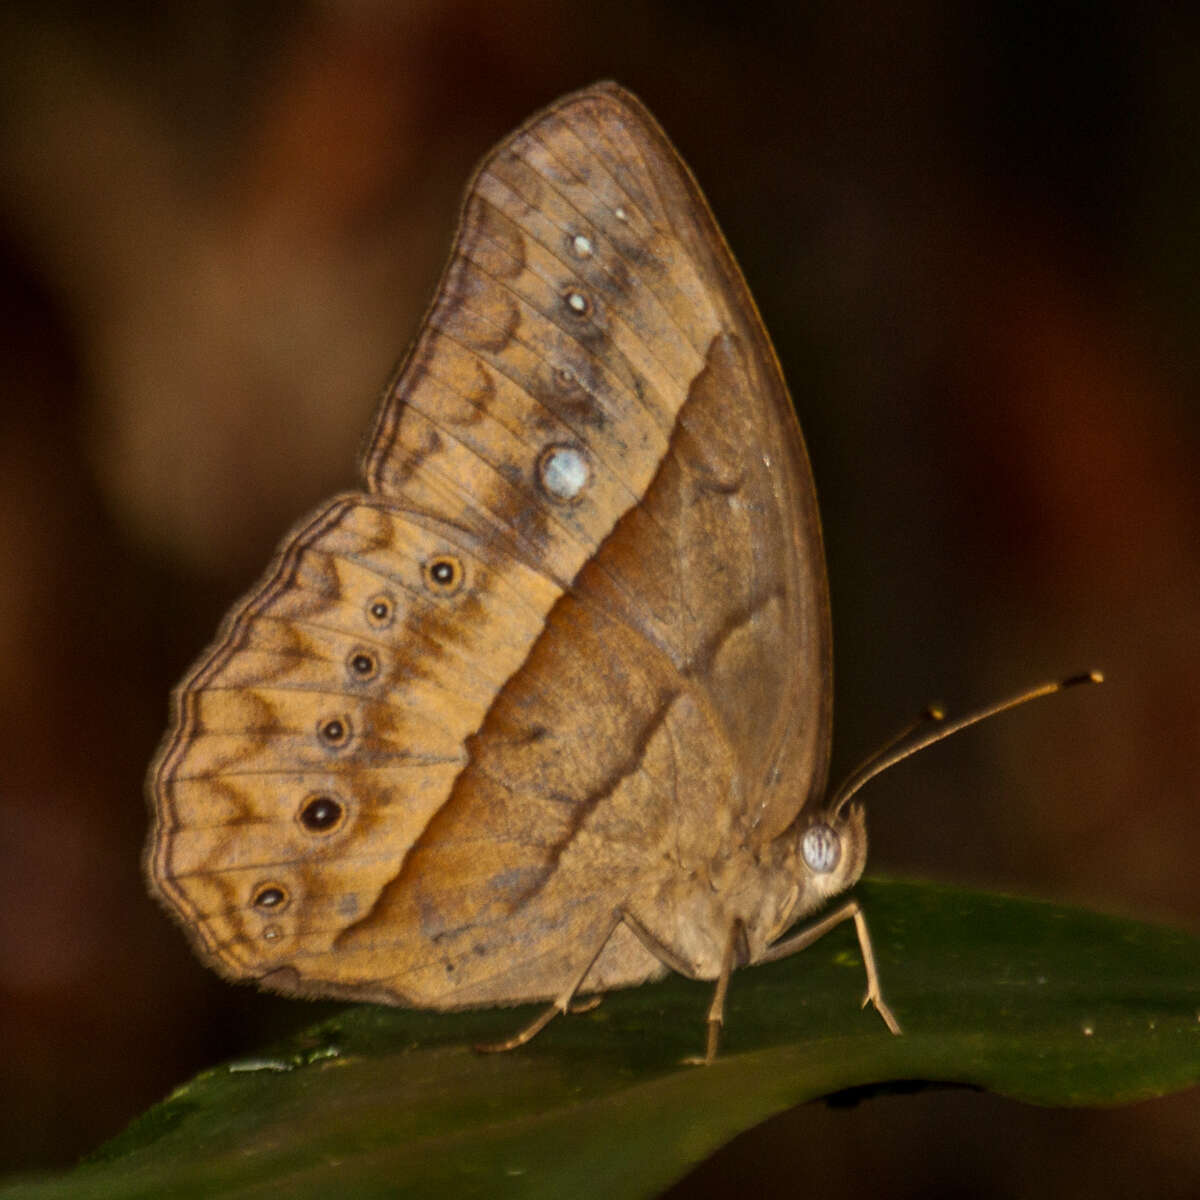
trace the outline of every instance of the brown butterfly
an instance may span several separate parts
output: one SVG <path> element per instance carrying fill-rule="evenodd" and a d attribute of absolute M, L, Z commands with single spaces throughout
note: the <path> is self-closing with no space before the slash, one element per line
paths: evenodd
<path fill-rule="evenodd" d="M 334 498 L 287 536 L 274 562 L 173 696 L 173 720 L 148 780 L 155 816 L 146 858 L 154 891 L 184 924 L 202 958 L 225 975 L 288 993 L 443 1009 L 551 1001 L 549 1010 L 504 1046 L 521 1044 L 577 997 L 677 973 L 716 981 L 706 1057 L 714 1056 L 731 969 L 792 954 L 844 919 L 855 920 L 871 1001 L 893 1033 L 900 1027 L 881 996 L 867 927 L 853 899 L 797 935 L 786 931 L 860 878 L 867 851 L 863 812 L 843 794 L 825 801 L 832 693 L 830 620 L 817 502 L 802 437 L 774 352 L 740 272 L 694 179 L 650 114 L 627 91 L 607 82 L 566 97 L 531 119 L 484 159 L 469 188 L 451 260 L 415 344 L 384 396 L 363 461 L 364 491 Z"/>

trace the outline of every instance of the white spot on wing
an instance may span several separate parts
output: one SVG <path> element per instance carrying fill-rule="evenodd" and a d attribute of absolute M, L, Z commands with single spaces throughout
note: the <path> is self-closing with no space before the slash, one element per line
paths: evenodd
<path fill-rule="evenodd" d="M 538 477 L 543 490 L 553 499 L 568 501 L 576 499 L 587 485 L 590 475 L 590 469 L 586 458 L 582 452 L 574 446 L 556 445 L 547 448 L 538 459 Z"/>

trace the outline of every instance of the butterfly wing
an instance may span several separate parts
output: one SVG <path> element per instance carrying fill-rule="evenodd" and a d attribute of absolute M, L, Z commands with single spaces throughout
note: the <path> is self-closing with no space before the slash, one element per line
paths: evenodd
<path fill-rule="evenodd" d="M 555 996 L 605 935 L 615 907 L 651 909 L 665 881 L 726 850 L 764 846 L 825 783 L 829 724 L 830 634 L 818 515 L 805 451 L 778 364 L 743 280 L 692 177 L 649 114 L 625 91 L 606 83 L 565 98 L 528 122 L 483 162 L 469 190 L 451 261 L 415 345 L 384 397 L 363 463 L 367 493 L 337 498 L 289 536 L 260 586 L 240 605 L 175 697 L 173 722 L 150 777 L 156 820 L 147 857 L 152 881 L 213 966 L 282 989 L 448 1007 Z M 635 982 L 662 970 L 640 942 L 621 929 L 588 980 L 595 987 Z"/>

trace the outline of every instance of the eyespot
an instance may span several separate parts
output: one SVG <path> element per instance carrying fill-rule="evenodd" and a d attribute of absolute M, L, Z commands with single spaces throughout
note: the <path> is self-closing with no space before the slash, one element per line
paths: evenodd
<path fill-rule="evenodd" d="M 264 927 L 262 931 L 262 938 L 266 941 L 276 941 L 283 937 L 283 930 L 277 925 L 272 924 Z"/>
<path fill-rule="evenodd" d="M 352 735 L 352 728 L 349 718 L 345 716 L 324 719 L 318 726 L 318 736 L 325 745 L 331 748 L 340 749 L 349 743 Z"/>
<path fill-rule="evenodd" d="M 449 596 L 455 594 L 461 587 L 464 581 L 465 573 L 461 560 L 453 555 L 443 554 L 432 558 L 423 565 L 422 572 L 425 583 L 429 590 L 440 596 Z"/>
<path fill-rule="evenodd" d="M 363 682 L 372 679 L 379 673 L 379 661 L 377 656 L 369 650 L 358 648 L 351 652 L 347 659 L 347 668 L 352 679 Z"/>
<path fill-rule="evenodd" d="M 564 303 L 571 314 L 577 317 L 585 317 L 590 314 L 592 307 L 591 302 L 585 293 L 573 289 L 563 294 Z"/>
<path fill-rule="evenodd" d="M 550 499 L 561 502 L 575 501 L 585 489 L 590 479 L 590 467 L 586 455 L 578 447 L 567 444 L 557 444 L 546 447 L 539 456 L 536 468 L 537 482 Z"/>
<path fill-rule="evenodd" d="M 580 233 L 568 237 L 568 246 L 572 254 L 576 257 L 582 259 L 590 258 L 594 252 L 594 245 L 590 238 Z"/>
<path fill-rule="evenodd" d="M 288 904 L 290 899 L 287 889 L 273 882 L 259 884 L 254 890 L 251 903 L 258 910 L 274 912 L 283 910 Z"/>
<path fill-rule="evenodd" d="M 841 855 L 840 837 L 833 828 L 821 821 L 810 826 L 803 835 L 801 841 L 801 852 L 805 862 L 813 871 L 819 874 L 831 873 L 839 863 Z"/>
<path fill-rule="evenodd" d="M 322 794 L 307 798 L 300 807 L 297 818 L 302 827 L 310 833 L 328 834 L 340 826 L 345 818 L 345 806 L 332 795 Z"/>
<path fill-rule="evenodd" d="M 391 625 L 395 615 L 395 606 L 393 598 L 388 593 L 381 593 L 369 598 L 365 610 L 368 623 L 375 629 L 384 629 Z"/>

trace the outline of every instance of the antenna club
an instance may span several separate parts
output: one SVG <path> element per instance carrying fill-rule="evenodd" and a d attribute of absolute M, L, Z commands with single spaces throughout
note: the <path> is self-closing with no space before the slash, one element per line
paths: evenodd
<path fill-rule="evenodd" d="M 1064 688 L 1089 683 L 1102 683 L 1105 679 L 1103 672 L 1096 670 L 1090 670 L 1090 671 L 1066 678 L 1062 682 L 1061 686 Z"/>

